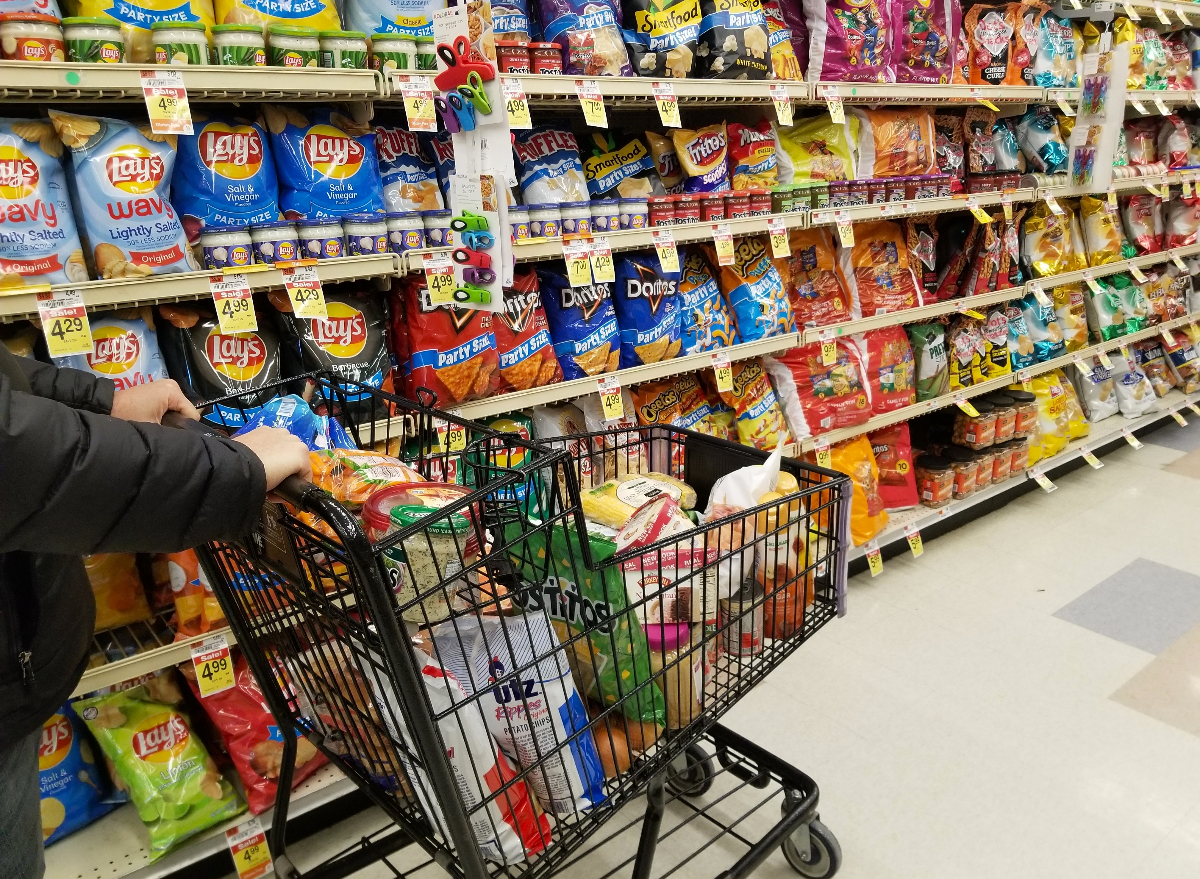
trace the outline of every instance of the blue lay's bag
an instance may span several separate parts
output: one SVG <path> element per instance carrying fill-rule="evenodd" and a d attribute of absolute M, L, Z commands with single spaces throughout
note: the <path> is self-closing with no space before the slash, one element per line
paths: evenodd
<path fill-rule="evenodd" d="M 111 787 L 96 761 L 93 749 L 82 724 L 72 707 L 68 703 L 43 724 L 38 754 L 41 820 L 44 844 L 48 845 L 82 828 L 111 811 L 118 804 L 109 797 Z"/>
<path fill-rule="evenodd" d="M 193 135 L 178 136 L 178 153 L 172 178 L 173 200 L 190 241 L 194 243 L 205 225 L 257 225 L 278 220 L 280 216 L 276 170 L 265 131 L 256 123 L 230 117 L 208 117 L 193 111 Z"/>
<path fill-rule="evenodd" d="M 280 205 L 287 219 L 313 219 L 340 218 L 349 213 L 382 213 L 385 209 L 374 134 L 368 126 L 360 125 L 349 117 L 329 109 L 317 109 L 305 114 L 293 106 L 265 104 L 260 119 L 269 133 L 280 184 Z"/>
<path fill-rule="evenodd" d="M 0 119 L 0 220 L 3 224 L 0 234 L 0 290 L 36 283 L 63 284 L 88 280 L 88 271 L 73 214 L 65 176 L 60 160 L 61 146 L 49 122 L 42 120 Z"/>
<path fill-rule="evenodd" d="M 680 274 L 663 272 L 656 253 L 637 253 L 621 256 L 617 261 L 613 303 L 620 331 L 620 369 L 672 359 L 678 356 L 681 348 L 679 296 L 677 290 Z"/>
<path fill-rule="evenodd" d="M 578 144 L 573 134 L 568 130 L 545 127 L 538 127 L 528 131 L 513 132 L 513 144 L 517 170 L 524 203 L 529 204 L 559 204 L 565 202 L 589 201 L 588 186 L 580 160 Z"/>
<path fill-rule="evenodd" d="M 683 355 L 700 353 L 734 345 L 740 341 L 735 323 L 711 270 L 699 249 L 693 248 L 685 256 L 678 286 L 682 351 Z"/>
<path fill-rule="evenodd" d="M 719 267 L 718 283 L 734 316 L 740 340 L 746 342 L 796 331 L 795 322 L 790 302 L 778 271 L 772 263 L 769 245 L 766 238 L 761 236 L 748 236 L 735 241 L 734 261 L 731 265 Z M 719 265 L 713 245 L 704 245 L 703 250 L 710 265 Z"/>
<path fill-rule="evenodd" d="M 141 127 L 119 120 L 75 115 L 52 110 L 48 112 L 53 127 L 71 155 L 70 175 L 80 220 L 92 248 L 97 273 L 101 279 L 133 278 L 192 271 L 200 268 L 189 249 L 180 219 L 172 205 L 170 184 L 176 151 L 168 143 L 169 136 L 152 133 L 148 123 Z"/>
<path fill-rule="evenodd" d="M 386 207 L 390 212 L 437 210 L 445 208 L 437 171 L 417 135 L 402 128 L 376 127 L 375 137 Z"/>
<path fill-rule="evenodd" d="M 167 371 L 154 329 L 151 308 L 138 308 L 89 316 L 93 345 L 92 352 L 53 359 L 56 365 L 80 370 L 114 382 L 117 391 L 168 378 Z"/>
<path fill-rule="evenodd" d="M 564 381 L 616 371 L 620 357 L 619 327 L 611 300 L 612 293 L 611 284 L 603 283 L 573 288 L 561 271 L 538 268 L 537 273 L 543 307 L 545 311 L 556 356 L 562 369 Z"/>
<path fill-rule="evenodd" d="M 237 436 L 263 426 L 285 429 L 305 443 L 313 451 L 335 448 L 342 449 L 356 449 L 356 445 L 337 419 L 316 414 L 302 398 L 295 394 L 271 399 L 249 418 L 243 427 L 236 432 Z"/>

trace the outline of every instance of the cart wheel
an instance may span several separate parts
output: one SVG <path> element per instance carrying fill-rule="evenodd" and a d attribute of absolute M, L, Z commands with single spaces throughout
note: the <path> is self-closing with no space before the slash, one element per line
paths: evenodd
<path fill-rule="evenodd" d="M 802 876 L 814 879 L 828 879 L 836 874 L 840 867 L 842 856 L 839 844 L 834 836 L 815 816 L 810 824 L 800 826 L 791 836 L 784 840 L 781 846 L 785 858 L 795 871 Z M 804 854 L 804 845 L 796 843 L 799 834 L 808 834 L 809 848 L 807 858 Z"/>
<path fill-rule="evenodd" d="M 694 797 L 702 795 L 711 789 L 713 782 L 713 771 L 710 759 L 707 753 L 697 745 L 690 745 L 674 759 L 668 768 L 665 783 L 666 788 L 672 795 Z"/>

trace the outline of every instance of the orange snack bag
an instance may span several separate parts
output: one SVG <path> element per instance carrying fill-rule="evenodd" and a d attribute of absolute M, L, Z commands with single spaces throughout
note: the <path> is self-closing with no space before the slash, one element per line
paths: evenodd
<path fill-rule="evenodd" d="M 362 506 L 376 490 L 389 485 L 425 481 L 423 477 L 405 463 L 394 457 L 369 450 L 347 449 L 330 449 L 309 452 L 314 484 L 324 489 L 337 500 L 353 508 Z"/>
<path fill-rule="evenodd" d="M 790 300 L 797 327 L 808 325 L 824 326 L 850 320 L 851 301 L 836 267 L 836 251 L 831 233 L 827 228 L 792 229 L 789 234 L 790 256 L 774 261 Z"/>
<path fill-rule="evenodd" d="M 927 108 L 907 107 L 896 109 L 860 109 L 856 107 L 849 110 L 860 119 L 858 142 L 858 170 L 861 177 L 876 178 L 936 174 L 935 133 L 932 113 Z"/>
<path fill-rule="evenodd" d="M 853 319 L 884 313 L 891 313 L 921 305 L 922 301 L 915 277 L 909 263 L 909 254 L 902 228 L 898 223 L 887 221 L 874 221 L 855 225 L 855 244 L 850 248 L 840 248 L 838 267 L 845 286 L 851 296 Z"/>
<path fill-rule="evenodd" d="M 831 446 L 831 468 L 850 476 L 853 484 L 850 522 L 852 539 L 857 547 L 879 535 L 889 520 L 879 489 L 879 472 L 871 444 L 867 436 L 863 435 L 853 439 Z"/>
<path fill-rule="evenodd" d="M 186 550 L 181 552 L 165 554 L 156 557 L 155 563 L 165 564 L 176 611 L 176 640 L 185 640 L 227 625 L 223 612 L 193 550 Z"/>
<path fill-rule="evenodd" d="M 84 565 L 94 595 L 96 608 L 95 631 L 101 631 L 140 621 L 149 621 L 152 616 L 137 568 L 135 555 L 131 553 L 114 553 L 84 556 Z"/>

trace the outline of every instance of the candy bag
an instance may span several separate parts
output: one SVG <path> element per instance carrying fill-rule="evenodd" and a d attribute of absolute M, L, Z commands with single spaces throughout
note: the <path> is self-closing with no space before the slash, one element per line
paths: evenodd
<path fill-rule="evenodd" d="M 846 180 L 855 178 L 854 147 L 858 140 L 859 118 L 847 113 L 845 125 L 832 123 L 828 113 L 805 119 L 797 119 L 792 128 L 774 127 L 778 147 L 779 179 L 780 184 L 797 183 L 813 180 Z"/>

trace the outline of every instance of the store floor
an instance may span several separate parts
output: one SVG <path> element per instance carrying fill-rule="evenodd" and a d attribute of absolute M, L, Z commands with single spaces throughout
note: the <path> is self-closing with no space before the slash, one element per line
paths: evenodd
<path fill-rule="evenodd" d="M 1171 426 L 1145 436 L 1142 450 L 1122 446 L 1104 457 L 1100 471 L 1085 467 L 1057 478 L 1058 491 L 1026 494 L 996 512 L 926 544 L 923 558 L 891 558 L 878 578 L 860 575 L 850 585 L 849 613 L 819 633 L 730 714 L 729 725 L 810 773 L 821 784 L 821 818 L 842 843 L 844 879 L 1011 879 L 1142 879 L 1193 879 L 1200 874 L 1200 448 L 1200 417 L 1185 428 Z M 293 849 L 299 864 L 348 843 L 379 818 L 368 812 Z M 727 865 L 706 856 L 677 875 L 712 877 Z M 756 875 L 773 879 L 796 875 L 776 853 Z M 395 875 L 381 867 L 357 874 L 364 879 Z M 763 826 L 777 814 L 778 805 L 760 814 Z"/>

